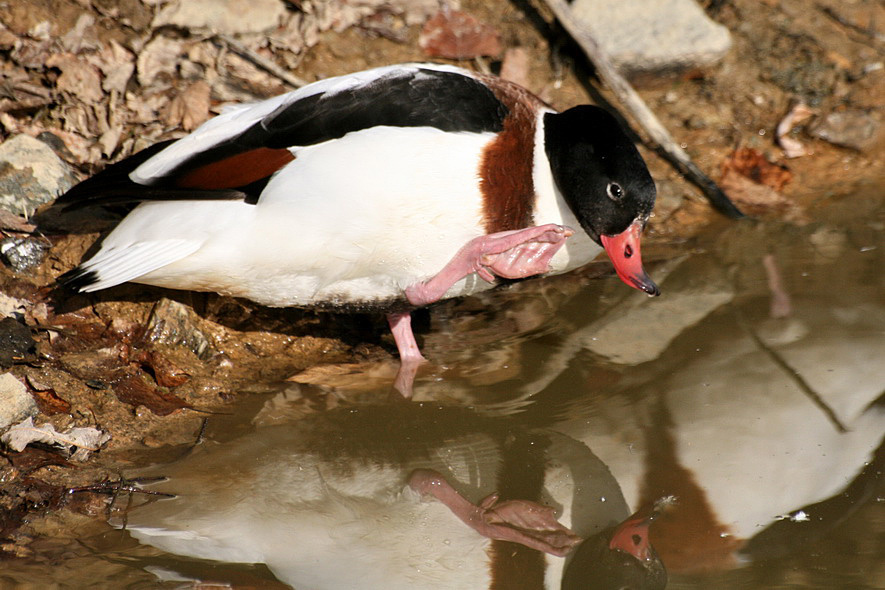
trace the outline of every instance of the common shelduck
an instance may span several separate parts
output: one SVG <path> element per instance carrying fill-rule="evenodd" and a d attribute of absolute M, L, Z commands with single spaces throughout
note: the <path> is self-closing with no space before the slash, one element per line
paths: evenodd
<path fill-rule="evenodd" d="M 561 273 L 588 263 L 605 247 L 621 280 L 653 296 L 660 291 L 642 268 L 639 238 L 655 202 L 655 185 L 635 145 L 609 112 L 586 104 L 558 113 L 524 88 L 499 78 L 446 65 L 406 64 L 378 68 L 323 80 L 268 100 L 232 107 L 181 139 L 159 143 L 109 167 L 71 189 L 57 201 L 62 207 L 133 202 L 139 203 L 102 242 L 98 252 L 59 280 L 81 291 L 96 291 L 129 281 L 177 289 L 218 292 L 275 307 L 298 306 L 340 310 L 385 310 L 404 366 L 423 360 L 411 330 L 410 309 L 486 289 L 502 279 Z"/>
<path fill-rule="evenodd" d="M 278 579 L 299 589 L 428 589 L 477 590 L 488 588 L 663 590 L 667 573 L 647 539 L 654 507 L 631 514 L 612 475 L 585 445 L 561 434 L 517 428 L 509 422 L 459 409 L 413 404 L 343 408 L 260 429 L 225 443 L 206 442 L 178 462 L 153 468 L 150 472 L 166 479 L 145 489 L 175 495 L 133 508 L 115 522 L 139 540 L 174 554 L 237 563 L 265 563 Z"/>

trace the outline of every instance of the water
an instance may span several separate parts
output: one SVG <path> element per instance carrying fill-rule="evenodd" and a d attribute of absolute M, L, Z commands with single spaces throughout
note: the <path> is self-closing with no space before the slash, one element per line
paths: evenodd
<path fill-rule="evenodd" d="M 441 305 L 430 311 L 423 351 L 433 362 L 421 369 L 412 402 L 390 396 L 391 366 L 368 365 L 360 372 L 319 370 L 262 401 L 259 409 L 209 421 L 208 441 L 176 462 L 133 472 L 162 474 L 170 480 L 152 488 L 172 491 L 180 497 L 130 509 L 125 498 L 117 500 L 112 522 L 129 533 L 86 517 L 77 543 L 47 536 L 34 542 L 58 558 L 50 563 L 9 562 L 0 573 L 0 587 L 39 587 L 178 588 L 194 579 L 224 582 L 237 587 L 278 588 L 282 578 L 301 588 L 488 588 L 483 541 L 437 502 L 420 501 L 404 487 L 413 468 L 435 468 L 474 501 L 496 489 L 516 496 L 537 492 L 534 482 L 547 478 L 541 499 L 581 536 L 589 536 L 659 497 L 675 495 L 677 504 L 653 524 L 652 539 L 670 573 L 670 588 L 885 588 L 885 512 L 881 477 L 885 423 L 885 292 L 882 278 L 885 222 L 880 197 L 835 199 L 813 215 L 818 219 L 803 227 L 771 222 L 723 223 L 693 243 L 648 250 L 649 268 L 664 294 L 652 300 L 610 279 L 596 280 L 591 271 L 541 281 L 527 281 L 482 297 Z M 233 561 L 265 560 L 270 565 L 225 564 L 203 558 L 223 554 Z M 550 557 L 544 571 L 555 578 L 563 560 Z M 160 539 L 146 527 L 175 529 L 178 535 Z M 157 499 L 136 495 L 133 504 Z M 165 549 L 138 543 L 135 535 Z"/>

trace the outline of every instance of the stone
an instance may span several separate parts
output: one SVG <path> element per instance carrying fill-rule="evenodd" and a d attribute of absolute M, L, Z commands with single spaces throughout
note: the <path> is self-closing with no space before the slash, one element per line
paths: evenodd
<path fill-rule="evenodd" d="M 51 148 L 44 143 L 27 135 L 19 134 L 0 144 L 0 207 L 18 215 L 30 217 L 40 205 L 53 200 L 73 186 L 76 180 L 69 166 L 59 158 Z"/>
<path fill-rule="evenodd" d="M 158 13 L 152 24 L 153 28 L 170 25 L 193 31 L 200 30 L 231 35 L 266 32 L 277 27 L 286 15 L 285 3 L 279 0 L 179 0 L 167 5 Z"/>
<path fill-rule="evenodd" d="M 36 343 L 33 338 L 30 328 L 13 317 L 6 317 L 0 320 L 0 367 L 7 370 L 17 361 L 23 360 L 33 355 Z"/>
<path fill-rule="evenodd" d="M 831 112 L 817 121 L 810 130 L 813 135 L 830 143 L 860 151 L 866 151 L 875 146 L 881 139 L 881 123 L 868 112 L 859 110 L 847 110 L 845 111 Z"/>
<path fill-rule="evenodd" d="M 150 314 L 146 327 L 144 340 L 152 344 L 165 344 L 187 348 L 200 358 L 204 360 L 210 356 L 213 351 L 209 337 L 199 328 L 200 318 L 188 307 L 174 300 L 163 298 L 156 303 Z"/>
<path fill-rule="evenodd" d="M 11 268 L 16 272 L 24 272 L 36 267 L 41 263 L 50 247 L 49 244 L 37 238 L 31 237 L 8 237 L 0 241 L 0 258 Z"/>
<path fill-rule="evenodd" d="M 682 70 L 710 66 L 725 56 L 732 44 L 729 31 L 723 26 L 711 20 L 694 0 L 574 0 L 571 9 L 576 19 L 583 23 L 591 35 L 624 75 L 632 75 Z"/>
<path fill-rule="evenodd" d="M 37 414 L 39 410 L 35 401 L 23 383 L 10 373 L 0 374 L 0 429 L 7 428 Z"/>

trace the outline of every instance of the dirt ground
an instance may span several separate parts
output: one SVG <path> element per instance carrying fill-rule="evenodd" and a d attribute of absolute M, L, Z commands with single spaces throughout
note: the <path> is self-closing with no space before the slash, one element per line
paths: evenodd
<path fill-rule="evenodd" d="M 346 317 L 293 310 L 272 310 L 219 296 L 128 286 L 85 297 L 53 289 L 54 278 L 73 267 L 96 239 L 100 225 L 89 223 L 76 233 L 45 232 L 51 250 L 40 265 L 22 273 L 0 267 L 0 293 L 20 305 L 32 340 L 18 345 L 5 367 L 24 384 L 40 409 L 36 424 L 51 423 L 58 432 L 85 426 L 111 435 L 100 451 L 76 461 L 56 446 L 30 445 L 24 451 L 0 450 L 0 556 L 28 558 L 34 555 L 35 520 L 50 513 L 101 516 L 102 497 L 65 491 L 110 479 L 148 454 L 194 440 L 203 418 L 312 366 L 388 358 L 396 354 L 380 316 Z M 828 198 L 864 187 L 885 187 L 881 110 L 885 100 L 882 35 L 874 26 L 885 21 L 885 9 L 876 0 L 711 0 L 705 3 L 709 15 L 732 31 L 733 48 L 722 62 L 707 69 L 636 80 L 641 96 L 702 169 L 723 185 L 733 200 L 750 213 L 800 223 Z M 49 142 L 81 178 L 157 140 L 182 135 L 228 102 L 266 97 L 290 89 L 282 80 L 247 61 L 229 39 L 153 22 L 162 3 L 136 0 L 28 0 L 0 5 L 0 141 L 22 132 Z M 457 60 L 429 57 L 419 44 L 423 17 L 404 13 L 395 1 L 369 15 L 353 14 L 339 1 L 318 17 L 317 2 L 288 2 L 288 11 L 315 10 L 272 41 L 250 32 L 238 37 L 245 47 L 307 81 L 384 64 L 431 59 L 498 71 L 502 62 L 524 78 L 528 87 L 559 109 L 583 102 L 616 101 L 593 77 L 592 68 L 539 1 L 462 0 L 461 9 L 498 31 L 501 55 Z M 643 149 L 661 196 L 644 242 L 651 258 L 680 248 L 701 228 L 727 222 L 712 212 L 699 192 L 653 152 Z M 879 137 L 853 148 L 834 145 L 814 135 L 822 121 L 833 112 L 866 116 Z M 787 128 L 786 137 L 803 145 L 806 155 L 787 159 L 778 141 L 777 126 L 800 101 L 810 109 L 810 117 Z M 171 70 L 150 60 L 166 51 L 180 56 Z M 36 230 L 6 227 L 4 235 L 35 235 Z"/>

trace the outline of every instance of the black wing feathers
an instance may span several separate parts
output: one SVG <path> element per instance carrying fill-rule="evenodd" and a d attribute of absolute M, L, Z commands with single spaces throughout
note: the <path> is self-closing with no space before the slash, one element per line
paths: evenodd
<path fill-rule="evenodd" d="M 435 127 L 444 131 L 499 132 L 508 110 L 483 83 L 461 74 L 425 69 L 393 72 L 362 86 L 334 93 L 319 93 L 283 106 L 240 134 L 194 156 L 177 168 L 170 176 L 179 176 L 216 161 L 261 147 L 276 149 L 313 145 L 342 137 L 348 133 L 377 126 L 411 127 L 426 126 Z"/>
<path fill-rule="evenodd" d="M 164 186 L 146 186 L 134 183 L 129 177 L 130 173 L 145 161 L 175 141 L 167 140 L 155 144 L 125 159 L 110 165 L 100 172 L 77 184 L 56 200 L 55 205 L 67 210 L 71 210 L 88 206 L 121 204 L 138 202 L 148 200 L 179 200 L 183 199 L 206 200 L 235 200 L 247 198 L 245 194 L 238 190 L 220 190 L 204 191 Z"/>
<path fill-rule="evenodd" d="M 350 132 L 377 126 L 413 127 L 420 126 L 435 127 L 444 131 L 497 132 L 501 130 L 507 110 L 487 86 L 476 80 L 459 74 L 432 70 L 418 70 L 418 72 L 397 72 L 380 78 L 364 86 L 332 94 L 316 95 L 283 107 L 247 132 L 264 135 L 271 148 L 311 145 L 341 137 Z"/>

